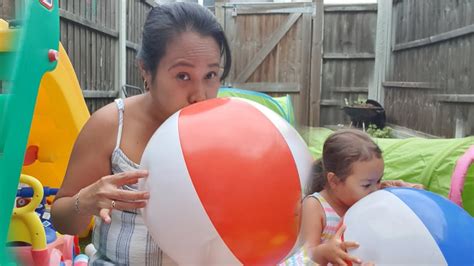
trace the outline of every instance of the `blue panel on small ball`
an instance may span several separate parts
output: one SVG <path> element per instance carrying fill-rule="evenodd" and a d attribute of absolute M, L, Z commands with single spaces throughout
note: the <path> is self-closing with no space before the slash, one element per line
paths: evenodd
<path fill-rule="evenodd" d="M 474 265 L 474 219 L 464 210 L 450 201 L 434 193 L 423 190 L 408 188 L 387 188 L 387 190 L 402 200 L 420 219 L 428 229 L 443 253 L 448 265 Z"/>

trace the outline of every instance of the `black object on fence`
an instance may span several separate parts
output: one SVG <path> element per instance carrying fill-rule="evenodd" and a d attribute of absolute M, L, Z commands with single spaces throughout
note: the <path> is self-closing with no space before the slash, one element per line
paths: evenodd
<path fill-rule="evenodd" d="M 365 104 L 359 105 L 349 106 L 345 106 L 342 108 L 345 114 L 347 114 L 350 118 L 353 126 L 363 128 L 361 127 L 367 128 L 370 124 L 374 124 L 377 128 L 382 129 L 385 127 L 386 118 L 384 109 L 381 104 L 374 100 L 368 99 Z"/>

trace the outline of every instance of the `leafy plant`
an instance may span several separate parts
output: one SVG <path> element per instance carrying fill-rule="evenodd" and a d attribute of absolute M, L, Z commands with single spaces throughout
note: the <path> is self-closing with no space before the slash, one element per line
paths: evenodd
<path fill-rule="evenodd" d="M 346 106 L 363 106 L 367 105 L 366 102 L 367 100 L 368 99 L 362 96 L 358 96 L 357 100 L 355 100 L 351 102 L 346 98 L 344 98 L 345 107 Z"/>
<path fill-rule="evenodd" d="M 391 138 L 392 136 L 392 128 L 388 127 L 387 126 L 382 129 L 377 128 L 377 126 L 373 124 L 370 124 L 367 129 L 366 132 L 370 135 L 375 138 Z"/>
<path fill-rule="evenodd" d="M 357 101 L 356 99 L 353 103 L 353 105 L 362 105 L 366 104 L 367 98 L 363 96 L 359 95 L 357 99 Z"/>

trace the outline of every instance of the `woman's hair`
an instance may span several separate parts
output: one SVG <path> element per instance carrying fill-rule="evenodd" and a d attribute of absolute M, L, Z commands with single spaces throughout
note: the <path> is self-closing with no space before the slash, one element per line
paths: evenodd
<path fill-rule="evenodd" d="M 221 57 L 224 57 L 224 67 L 221 80 L 225 79 L 230 70 L 231 62 L 231 54 L 229 46 L 223 30 L 213 14 L 206 8 L 195 3 L 182 2 L 159 5 L 152 8 L 147 17 L 143 29 L 142 42 L 140 50 L 136 58 L 142 61 L 144 66 L 144 70 L 151 72 L 152 78 L 154 80 L 157 68 L 166 51 L 167 46 L 172 39 L 185 32 L 195 32 L 204 37 L 212 37 L 219 45 Z"/>
<path fill-rule="evenodd" d="M 329 136 L 325 142 L 323 147 L 322 158 L 314 162 L 312 170 L 312 175 L 306 194 L 309 195 L 315 192 L 319 192 L 325 188 L 327 181 L 327 173 L 332 172 L 337 176 L 340 181 L 344 181 L 352 173 L 352 163 L 360 161 L 368 161 L 375 157 L 376 158 L 382 158 L 382 152 L 376 143 L 371 138 L 368 134 L 359 130 L 351 129 L 347 129 L 337 131 Z"/>

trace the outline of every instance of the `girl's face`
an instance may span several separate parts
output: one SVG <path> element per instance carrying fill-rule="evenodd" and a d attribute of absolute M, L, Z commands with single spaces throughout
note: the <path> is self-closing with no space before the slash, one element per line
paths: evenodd
<path fill-rule="evenodd" d="M 220 50 L 216 41 L 211 37 L 204 37 L 194 32 L 184 32 L 171 40 L 167 45 L 166 51 L 158 66 L 155 78 L 151 85 L 151 76 L 145 77 L 150 85 L 150 93 L 157 108 L 164 117 L 168 117 L 180 109 L 191 104 L 208 99 L 216 97 L 220 82 L 219 72 L 220 68 Z"/>
<path fill-rule="evenodd" d="M 334 186 L 335 192 L 338 197 L 348 208 L 358 201 L 369 194 L 379 189 L 384 170 L 384 163 L 382 159 L 375 157 L 368 161 L 358 161 L 352 164 L 352 173 L 342 182 L 340 181 Z"/>

